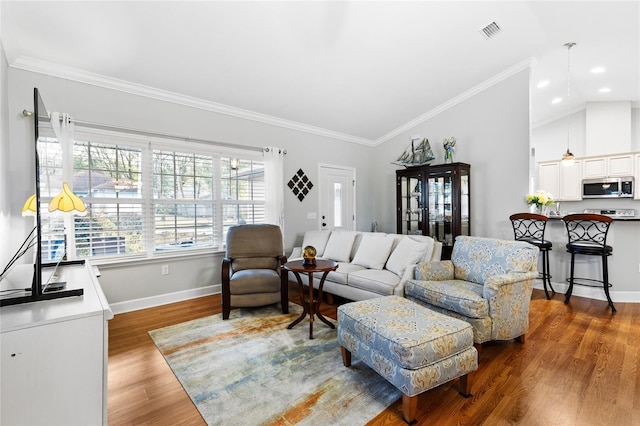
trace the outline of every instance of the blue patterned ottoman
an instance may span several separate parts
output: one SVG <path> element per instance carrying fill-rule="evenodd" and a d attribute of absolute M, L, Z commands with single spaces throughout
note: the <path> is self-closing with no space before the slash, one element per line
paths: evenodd
<path fill-rule="evenodd" d="M 473 333 L 471 325 L 464 321 L 438 313 L 399 296 L 387 296 L 340 305 L 338 309 L 338 340 L 341 346 L 343 362 L 345 366 L 350 367 L 352 354 L 380 374 L 403 393 L 403 417 L 407 423 L 415 422 L 418 394 L 459 377 L 460 381 L 459 393 L 469 398 L 471 386 L 467 374 L 478 369 L 477 352 L 473 344 Z"/>

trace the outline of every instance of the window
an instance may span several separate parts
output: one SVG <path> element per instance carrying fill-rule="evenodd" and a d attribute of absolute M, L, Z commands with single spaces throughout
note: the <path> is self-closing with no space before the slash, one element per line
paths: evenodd
<path fill-rule="evenodd" d="M 40 138 L 39 145 L 43 233 L 43 259 L 54 259 L 63 245 L 65 234 L 70 238 L 67 250 L 72 258 L 81 258 L 107 256 L 147 256 L 162 252 L 183 251 L 190 249 L 222 249 L 229 226 L 241 223 L 265 223 L 265 209 L 264 163 L 259 152 L 236 150 L 232 153 L 221 152 L 220 148 L 202 144 L 188 143 L 173 143 L 162 140 L 144 140 L 139 137 L 111 132 L 76 130 L 73 148 L 73 165 L 62 164 L 63 149 L 55 138 Z M 74 193 L 83 199 L 89 213 L 85 216 L 66 216 L 48 212 L 47 204 L 62 188 L 63 176 L 72 176 Z"/>

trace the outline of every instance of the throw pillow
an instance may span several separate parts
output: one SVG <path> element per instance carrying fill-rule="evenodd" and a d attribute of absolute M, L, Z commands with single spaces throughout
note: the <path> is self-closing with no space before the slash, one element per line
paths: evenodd
<path fill-rule="evenodd" d="M 366 267 L 366 268 L 379 270 L 383 269 L 391 251 L 394 240 L 393 236 L 388 236 L 385 234 L 373 234 L 363 234 L 362 239 L 355 255 L 351 263 Z"/>
<path fill-rule="evenodd" d="M 391 254 L 386 265 L 386 269 L 401 277 L 403 276 L 408 265 L 415 264 L 423 257 L 427 249 L 427 244 L 421 243 L 406 237 L 401 239 L 401 240 Z"/>
<path fill-rule="evenodd" d="M 325 230 L 316 230 L 312 231 L 305 231 L 304 237 L 302 245 L 302 250 L 307 246 L 313 246 L 316 250 L 316 257 L 322 257 L 329 238 L 331 234 L 331 231 Z"/>
<path fill-rule="evenodd" d="M 356 235 L 356 231 L 332 231 L 326 246 L 322 257 L 339 262 L 349 262 L 352 248 Z"/>

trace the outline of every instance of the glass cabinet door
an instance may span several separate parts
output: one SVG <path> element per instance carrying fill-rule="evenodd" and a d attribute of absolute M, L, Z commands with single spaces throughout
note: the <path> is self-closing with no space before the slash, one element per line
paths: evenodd
<path fill-rule="evenodd" d="M 422 182 L 420 174 L 415 176 L 400 176 L 400 205 L 401 233 L 404 234 L 419 235 L 423 234 L 423 212 L 424 208 L 423 197 Z"/>
<path fill-rule="evenodd" d="M 452 222 L 453 218 L 452 205 L 452 178 L 451 173 L 446 173 L 441 175 L 436 175 L 430 176 L 428 180 L 429 196 L 429 235 L 446 245 L 453 245 L 453 231 Z"/>
<path fill-rule="evenodd" d="M 461 224 L 460 235 L 470 235 L 470 204 L 469 197 L 470 199 L 469 176 L 469 169 L 461 169 L 460 178 L 460 218 Z"/>

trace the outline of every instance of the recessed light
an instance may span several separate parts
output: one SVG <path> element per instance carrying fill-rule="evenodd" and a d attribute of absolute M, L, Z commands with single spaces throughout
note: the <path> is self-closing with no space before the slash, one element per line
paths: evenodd
<path fill-rule="evenodd" d="M 562 98 L 558 97 L 556 98 L 554 98 L 551 103 L 553 104 L 557 104 L 561 102 L 562 102 Z"/>
<path fill-rule="evenodd" d="M 596 67 L 591 69 L 591 73 L 597 74 L 602 73 L 605 71 L 605 68 L 601 67 Z"/>
<path fill-rule="evenodd" d="M 540 81 L 537 85 L 537 88 L 542 88 L 546 87 L 549 83 L 549 81 L 547 80 L 542 80 L 544 81 Z"/>
<path fill-rule="evenodd" d="M 603 93 L 607 93 L 611 92 L 611 89 L 607 87 L 604 87 L 598 90 L 600 91 L 598 92 Z"/>

